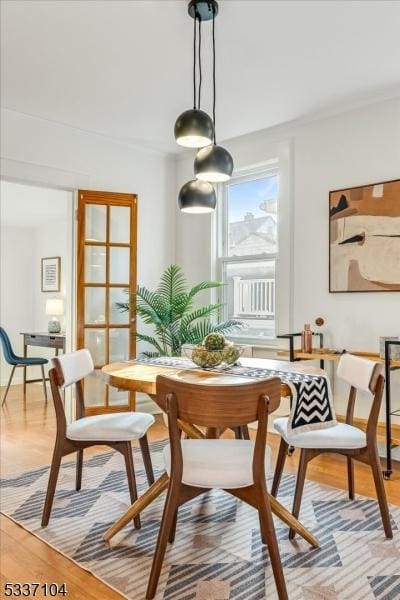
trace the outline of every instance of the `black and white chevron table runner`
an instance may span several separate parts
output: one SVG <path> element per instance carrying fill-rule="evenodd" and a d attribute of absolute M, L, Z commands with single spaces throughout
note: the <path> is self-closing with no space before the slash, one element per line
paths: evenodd
<path fill-rule="evenodd" d="M 242 376 L 257 379 L 264 379 L 274 377 L 278 377 L 290 387 L 292 397 L 291 408 L 288 425 L 288 433 L 327 428 L 337 425 L 329 380 L 326 376 L 318 375 L 310 375 L 297 372 L 267 369 L 237 365 L 224 367 L 222 371 L 231 375 Z M 139 357 L 135 362 L 160 366 L 188 369 L 200 369 L 191 360 L 182 358 L 165 356 L 156 358 Z M 216 368 L 208 370 L 218 373 L 221 369 Z"/>

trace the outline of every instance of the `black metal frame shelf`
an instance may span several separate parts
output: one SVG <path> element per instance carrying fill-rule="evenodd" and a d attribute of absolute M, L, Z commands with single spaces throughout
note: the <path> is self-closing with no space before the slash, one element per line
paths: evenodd
<path fill-rule="evenodd" d="M 300 359 L 295 357 L 294 340 L 295 337 L 301 337 L 302 333 L 301 332 L 297 333 L 293 333 L 277 335 L 276 337 L 282 339 L 289 339 L 289 358 L 290 362 L 294 362 L 302 359 Z M 320 340 L 319 341 L 319 348 L 323 348 L 323 332 L 311 332 L 313 336 L 319 336 Z M 320 360 L 320 366 L 323 370 L 324 366 L 324 360 Z"/>
<path fill-rule="evenodd" d="M 390 479 L 392 472 L 392 453 L 391 416 L 400 416 L 400 409 L 391 410 L 391 371 L 394 370 L 399 369 L 400 367 L 391 367 L 391 346 L 400 346 L 400 340 L 385 340 L 384 348 L 385 348 L 384 354 L 386 387 L 385 394 L 386 418 L 386 469 L 383 473 L 384 479 Z"/>

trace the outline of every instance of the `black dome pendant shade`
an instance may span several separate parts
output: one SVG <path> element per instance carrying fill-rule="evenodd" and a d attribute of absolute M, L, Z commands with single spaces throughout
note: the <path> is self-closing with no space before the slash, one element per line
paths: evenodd
<path fill-rule="evenodd" d="M 194 108 L 185 111 L 176 120 L 174 131 L 176 141 L 180 146 L 195 148 L 202 148 L 211 144 L 213 139 L 214 131 L 213 121 L 207 113 L 199 109 Z"/>
<path fill-rule="evenodd" d="M 196 180 L 191 180 L 182 187 L 179 194 L 178 205 L 182 212 L 191 213 L 209 213 L 214 211 L 216 206 L 216 195 L 213 186 L 208 182 Z"/>
<path fill-rule="evenodd" d="M 190 0 L 188 7 L 188 11 L 189 15 L 193 18 L 197 18 L 202 21 L 207 21 L 211 19 L 218 14 L 218 2 L 215 0 Z"/>
<path fill-rule="evenodd" d="M 197 154 L 194 163 L 194 170 L 196 178 L 200 180 L 212 182 L 223 182 L 228 180 L 231 178 L 233 170 L 233 159 L 229 152 L 221 146 L 215 144 L 202 148 Z"/>

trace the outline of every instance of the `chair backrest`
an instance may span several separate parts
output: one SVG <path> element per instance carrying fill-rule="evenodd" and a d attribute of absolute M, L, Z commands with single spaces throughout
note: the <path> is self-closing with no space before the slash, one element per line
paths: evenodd
<path fill-rule="evenodd" d="M 338 377 L 346 382 L 351 386 L 357 389 L 369 392 L 374 394 L 378 379 L 383 370 L 383 365 L 373 361 L 354 355 L 346 353 L 341 356 L 337 370 Z"/>
<path fill-rule="evenodd" d="M 268 413 L 273 412 L 279 405 L 280 401 L 281 383 L 279 377 L 250 383 L 241 383 L 239 378 L 236 384 L 224 384 L 222 375 L 220 384 L 201 384 L 184 381 L 159 375 L 156 380 L 157 402 L 168 414 L 168 420 L 171 454 L 171 484 L 181 483 L 183 471 L 183 458 L 178 419 L 192 425 L 220 428 L 231 428 L 247 424 L 254 421 L 258 421 L 258 426 L 253 456 L 252 468 L 254 481 L 265 490 L 265 452 L 267 429 Z"/>
<path fill-rule="evenodd" d="M 337 376 L 351 385 L 346 416 L 346 422 L 352 425 L 354 412 L 357 390 L 361 390 L 373 394 L 373 400 L 368 418 L 366 431 L 367 435 L 367 443 L 376 443 L 376 436 L 378 420 L 380 411 L 385 380 L 383 373 L 383 365 L 379 363 L 346 353 L 340 359 L 337 371 Z"/>
<path fill-rule="evenodd" d="M 52 359 L 52 363 L 56 370 L 57 374 L 57 385 L 62 388 L 65 388 L 83 379 L 94 371 L 94 364 L 89 350 L 85 349 L 81 349 L 70 353 L 65 354 L 59 357 Z"/>
<path fill-rule="evenodd" d="M 76 385 L 76 416 L 78 419 L 84 416 L 84 402 L 82 380 L 94 371 L 93 361 L 90 352 L 86 349 L 82 349 L 52 359 L 52 367 L 49 372 L 49 376 L 56 415 L 57 423 L 57 436 L 64 438 L 66 435 L 66 421 L 63 400 L 59 391 L 75 383 Z"/>
<path fill-rule="evenodd" d="M 0 327 L 0 338 L 3 350 L 5 360 L 10 364 L 14 362 L 16 357 L 12 349 L 11 343 L 9 337 L 7 333 L 3 327 Z"/>
<path fill-rule="evenodd" d="M 157 404 L 167 412 L 167 396 L 175 396 L 177 403 L 177 415 L 182 421 L 201 426 L 210 427 L 232 428 L 258 420 L 260 398 L 265 397 L 268 413 L 275 411 L 280 403 L 281 382 L 279 378 L 275 378 L 248 383 L 241 383 L 238 377 L 238 383 L 232 384 L 223 383 L 222 378 L 220 384 L 201 384 L 183 381 L 164 376 L 157 376 L 156 382 L 157 396 Z"/>

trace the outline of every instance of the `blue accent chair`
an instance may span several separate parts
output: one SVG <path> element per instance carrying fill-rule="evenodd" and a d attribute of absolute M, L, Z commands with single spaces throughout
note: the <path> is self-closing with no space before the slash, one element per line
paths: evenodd
<path fill-rule="evenodd" d="M 5 394 L 2 403 L 2 407 L 6 399 L 11 383 L 15 370 L 18 367 L 36 366 L 40 365 L 41 367 L 44 392 L 46 403 L 47 401 L 47 395 L 45 374 L 43 366 L 49 362 L 46 358 L 30 357 L 20 357 L 15 354 L 12 348 L 9 337 L 3 327 L 0 327 L 0 340 L 2 345 L 4 357 L 7 363 L 13 367 L 8 382 Z"/>

